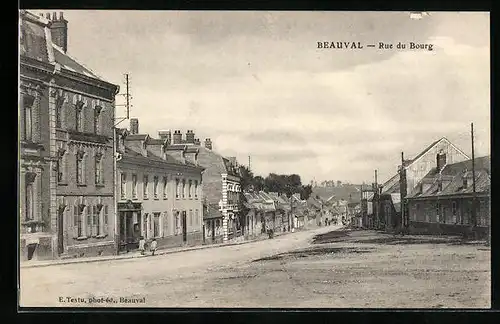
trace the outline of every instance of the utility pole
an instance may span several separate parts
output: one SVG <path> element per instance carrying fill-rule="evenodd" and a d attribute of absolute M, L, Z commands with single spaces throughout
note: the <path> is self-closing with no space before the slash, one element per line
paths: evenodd
<path fill-rule="evenodd" d="M 404 152 L 401 152 L 401 159 L 400 180 L 400 193 L 401 215 L 401 229 L 404 230 L 408 226 L 407 221 L 407 217 L 405 207 L 405 203 L 404 199 L 405 199 L 407 193 L 406 192 L 407 187 L 406 184 L 406 174 L 404 166 Z"/>
<path fill-rule="evenodd" d="M 131 99 L 133 98 L 130 92 L 130 78 L 128 73 L 124 75 L 125 77 L 125 86 L 126 92 L 122 94 L 118 94 L 124 96 L 125 96 L 125 104 L 115 105 L 116 106 L 124 106 L 126 110 L 126 116 L 124 117 L 116 117 L 115 120 L 115 127 L 119 124 L 125 120 L 128 120 L 130 117 L 130 108 L 132 107 L 131 103 Z"/>
<path fill-rule="evenodd" d="M 379 194 L 377 178 L 377 170 L 375 170 L 375 183 L 374 194 L 375 210 L 375 222 L 377 229 L 379 226 L 379 206 L 380 208 L 379 199 Z"/>
<path fill-rule="evenodd" d="M 472 184 L 473 188 L 472 201 L 472 219 L 473 223 L 472 226 L 473 232 L 473 236 L 475 236 L 475 232 L 477 224 L 476 203 L 476 188 L 475 173 L 475 169 L 474 142 L 474 132 L 473 123 L 471 123 L 471 135 L 472 157 Z"/>

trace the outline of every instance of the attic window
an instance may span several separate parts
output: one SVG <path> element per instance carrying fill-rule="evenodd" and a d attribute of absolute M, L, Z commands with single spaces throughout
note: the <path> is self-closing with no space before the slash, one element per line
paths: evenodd
<path fill-rule="evenodd" d="M 437 184 L 437 191 L 440 192 L 442 191 L 443 185 L 441 180 L 439 180 Z"/>
<path fill-rule="evenodd" d="M 463 177 L 463 189 L 466 189 L 468 186 L 468 181 L 467 177 Z"/>

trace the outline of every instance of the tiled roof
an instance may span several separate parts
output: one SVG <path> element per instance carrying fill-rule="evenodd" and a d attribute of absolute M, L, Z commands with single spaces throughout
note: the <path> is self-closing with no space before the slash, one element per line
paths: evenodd
<path fill-rule="evenodd" d="M 130 134 L 125 138 L 126 142 L 128 140 L 133 141 L 137 140 L 141 140 L 145 141 L 149 136 L 148 134 Z"/>
<path fill-rule="evenodd" d="M 420 182 L 413 191 L 406 198 L 419 198 L 471 194 L 473 193 L 472 178 L 472 160 L 469 160 L 448 165 L 444 168 L 440 174 L 434 169 L 429 172 Z M 475 159 L 475 171 L 476 193 L 489 193 L 491 184 L 490 167 L 490 156 Z M 464 188 L 464 178 L 468 179 L 468 185 Z M 439 184 L 440 180 L 442 184 L 439 192 Z M 430 185 L 424 189 L 423 184 Z"/>
<path fill-rule="evenodd" d="M 169 164 L 171 165 L 186 166 L 197 167 L 191 163 L 188 163 L 184 164 L 180 162 L 168 155 L 166 155 L 166 159 L 156 156 L 153 152 L 149 151 L 147 151 L 147 157 L 146 157 L 139 153 L 134 151 L 127 147 L 125 147 L 125 151 L 123 154 L 123 158 L 129 157 L 133 158 L 136 160 L 141 161 L 147 163 L 152 161 Z"/>
<path fill-rule="evenodd" d="M 47 20 L 27 11 L 26 11 L 21 14 L 22 22 L 20 30 L 21 36 L 20 51 L 20 55 L 23 56 L 47 63 L 53 64 L 57 63 L 64 69 L 95 79 L 103 80 L 91 70 L 73 57 L 66 53 L 59 47 L 50 41 L 47 40 L 47 35 L 50 31 L 47 25 L 48 21 Z"/>
<path fill-rule="evenodd" d="M 219 209 L 218 205 L 213 204 L 209 204 L 206 208 L 203 217 L 203 219 L 211 219 L 222 218 L 223 216 Z"/>

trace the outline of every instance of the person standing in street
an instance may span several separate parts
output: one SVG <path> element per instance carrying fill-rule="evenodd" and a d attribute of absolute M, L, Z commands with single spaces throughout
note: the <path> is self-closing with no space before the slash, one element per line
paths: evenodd
<path fill-rule="evenodd" d="M 139 245 L 139 249 L 141 253 L 141 255 L 144 255 L 145 253 L 145 241 L 144 237 L 141 236 L 140 238 Z"/>
<path fill-rule="evenodd" d="M 153 256 L 155 255 L 155 252 L 157 248 L 157 242 L 155 238 L 153 238 L 150 246 L 150 250 Z"/>

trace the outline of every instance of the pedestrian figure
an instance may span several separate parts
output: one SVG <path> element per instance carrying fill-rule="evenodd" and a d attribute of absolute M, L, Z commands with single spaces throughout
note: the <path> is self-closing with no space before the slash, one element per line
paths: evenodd
<path fill-rule="evenodd" d="M 141 236 L 140 238 L 139 245 L 139 249 L 141 253 L 141 255 L 144 255 L 145 253 L 145 242 L 146 244 L 144 237 Z"/>
<path fill-rule="evenodd" d="M 157 248 L 157 242 L 155 238 L 153 238 L 150 246 L 150 252 L 151 250 L 153 257 Z"/>

